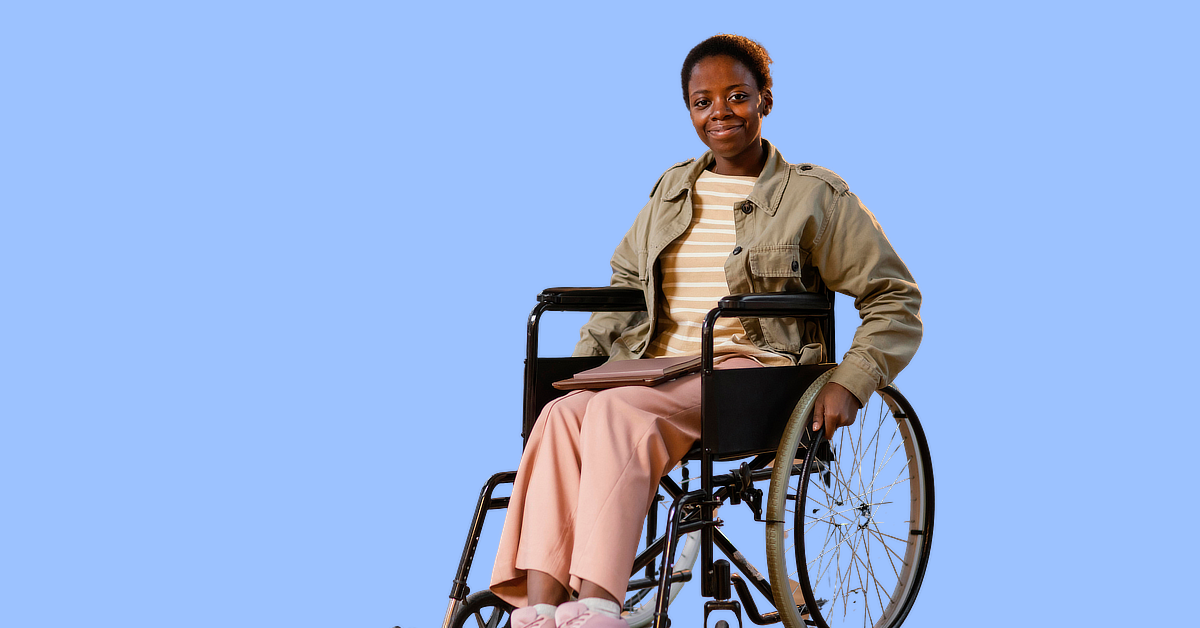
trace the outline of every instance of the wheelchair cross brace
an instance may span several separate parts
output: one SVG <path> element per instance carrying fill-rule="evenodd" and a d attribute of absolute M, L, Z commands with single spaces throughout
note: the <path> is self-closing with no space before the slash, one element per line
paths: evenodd
<path fill-rule="evenodd" d="M 662 552 L 653 628 L 669 628 L 670 624 L 667 609 L 669 598 L 667 594 L 671 582 L 681 579 L 674 571 L 676 540 L 696 529 L 712 534 L 712 544 L 723 553 L 745 577 L 728 571 L 728 563 L 721 569 L 714 568 L 701 580 L 703 597 L 714 597 L 720 602 L 728 599 L 731 584 L 745 609 L 748 618 L 756 625 L 767 625 L 782 622 L 779 611 L 760 613 L 747 584 L 747 579 L 773 606 L 777 606 L 769 581 L 750 563 L 725 534 L 718 529 L 722 524 L 721 520 L 710 517 L 706 520 L 685 521 L 689 508 L 719 506 L 728 497 L 739 494 L 750 481 L 769 479 L 772 470 L 760 468 L 774 457 L 763 454 L 730 473 L 711 477 L 712 484 L 720 487 L 714 491 L 712 500 L 705 500 L 706 493 L 703 489 L 685 493 L 670 477 L 664 477 L 660 486 L 674 499 L 667 516 L 667 530 L 638 557 L 647 562 L 665 543 L 666 551 Z M 748 503 L 748 507 L 755 512 L 756 520 L 761 521 L 760 512 Z M 640 559 L 633 569 L 635 573 L 643 566 Z M 727 604 L 716 604 L 717 608 L 734 608 Z M 706 583 L 711 593 L 704 591 Z M 806 613 L 801 604 L 800 614 Z M 725 561 L 714 561 L 713 566 Z"/>

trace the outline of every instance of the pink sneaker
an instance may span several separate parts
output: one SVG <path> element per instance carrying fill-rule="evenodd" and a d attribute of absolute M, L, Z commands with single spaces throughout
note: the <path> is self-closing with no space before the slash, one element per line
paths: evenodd
<path fill-rule="evenodd" d="M 628 624 L 622 619 L 610 617 L 606 615 L 598 614 L 588 610 L 587 606 L 579 602 L 568 602 L 559 606 L 556 612 L 555 621 L 557 628 L 629 628 Z M 513 628 L 517 628 L 515 622 Z"/>
<path fill-rule="evenodd" d="M 523 608 L 515 609 L 511 614 L 511 628 L 556 628 L 552 618 L 548 616 L 538 615 L 536 609 L 532 606 L 528 606 Z"/>

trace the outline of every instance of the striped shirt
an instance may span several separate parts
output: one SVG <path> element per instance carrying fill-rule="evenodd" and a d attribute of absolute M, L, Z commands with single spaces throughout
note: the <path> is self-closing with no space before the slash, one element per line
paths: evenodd
<path fill-rule="evenodd" d="M 657 333 L 646 353 L 646 357 L 671 357 L 701 354 L 701 324 L 707 312 L 715 307 L 718 300 L 730 294 L 723 265 L 735 245 L 734 205 L 748 197 L 758 177 L 730 176 L 704 171 L 696 182 L 693 198 L 693 214 L 691 223 L 685 232 L 665 249 L 659 259 L 662 276 L 663 305 L 659 315 Z M 784 356 L 763 351 L 745 338 L 745 331 L 738 318 L 720 318 L 714 326 L 714 355 L 728 357 L 734 355 L 748 356 L 765 365 L 786 365 L 792 362 Z"/>

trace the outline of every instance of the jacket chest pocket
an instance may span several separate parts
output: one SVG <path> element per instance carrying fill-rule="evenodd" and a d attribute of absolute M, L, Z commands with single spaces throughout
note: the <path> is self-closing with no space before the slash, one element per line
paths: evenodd
<path fill-rule="evenodd" d="M 799 291 L 803 290 L 802 275 L 808 260 L 808 254 L 797 245 L 778 244 L 757 246 L 750 249 L 750 269 L 754 286 L 756 292 L 770 292 Z"/>

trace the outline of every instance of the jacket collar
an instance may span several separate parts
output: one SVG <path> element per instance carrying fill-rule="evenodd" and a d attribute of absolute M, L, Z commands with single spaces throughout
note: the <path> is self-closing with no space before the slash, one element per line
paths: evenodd
<path fill-rule="evenodd" d="M 764 209 L 770 215 L 774 215 L 778 208 L 792 168 L 773 145 L 764 138 L 763 142 L 767 155 L 765 165 L 748 198 L 755 206 Z M 697 180 L 701 174 L 714 160 L 712 152 L 707 151 L 699 158 L 689 164 L 677 176 L 672 177 L 665 189 L 664 200 L 673 200 L 685 193 L 691 193 Z"/>

